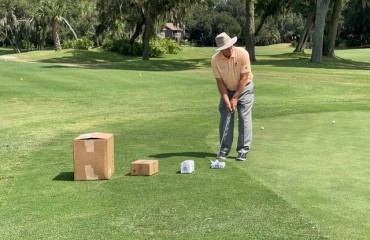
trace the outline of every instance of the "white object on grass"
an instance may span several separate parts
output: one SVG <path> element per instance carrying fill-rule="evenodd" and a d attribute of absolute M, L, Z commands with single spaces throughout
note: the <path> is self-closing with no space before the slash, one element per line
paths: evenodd
<path fill-rule="evenodd" d="M 180 166 L 180 172 L 183 173 L 189 174 L 193 172 L 194 170 L 194 161 L 192 160 L 186 160 L 182 162 Z"/>
<path fill-rule="evenodd" d="M 217 160 L 213 161 L 211 161 L 210 166 L 210 168 L 219 169 L 225 168 L 226 163 L 224 162 L 220 162 Z"/>

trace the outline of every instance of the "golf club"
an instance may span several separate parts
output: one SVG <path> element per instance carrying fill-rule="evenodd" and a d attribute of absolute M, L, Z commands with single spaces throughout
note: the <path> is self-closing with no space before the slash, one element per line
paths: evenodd
<path fill-rule="evenodd" d="M 230 112 L 228 112 L 228 113 L 225 124 L 221 140 L 219 150 L 219 152 L 221 152 L 222 144 L 223 144 L 226 133 L 227 128 L 230 122 L 231 117 L 232 113 Z"/>
<path fill-rule="evenodd" d="M 232 113 L 230 112 L 228 112 L 228 113 L 225 124 L 221 140 L 219 150 L 219 154 L 221 151 L 222 145 L 224 141 L 226 133 L 226 130 L 230 122 L 231 117 Z M 219 162 L 218 159 L 213 160 L 215 161 L 211 161 L 210 166 L 210 168 L 224 168 L 225 166 L 225 162 Z"/>

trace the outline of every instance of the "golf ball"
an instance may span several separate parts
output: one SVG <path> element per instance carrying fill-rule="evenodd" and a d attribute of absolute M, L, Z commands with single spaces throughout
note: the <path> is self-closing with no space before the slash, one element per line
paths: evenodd
<path fill-rule="evenodd" d="M 264 127 L 262 125 L 261 130 L 264 130 Z"/>
<path fill-rule="evenodd" d="M 332 124 L 335 124 L 337 122 L 334 120 L 333 119 Z"/>

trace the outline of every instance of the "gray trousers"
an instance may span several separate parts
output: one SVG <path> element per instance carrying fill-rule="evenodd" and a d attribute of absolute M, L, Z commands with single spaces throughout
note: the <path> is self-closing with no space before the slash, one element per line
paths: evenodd
<path fill-rule="evenodd" d="M 252 141 L 252 108 L 254 101 L 254 85 L 252 81 L 251 83 L 246 86 L 244 90 L 239 97 L 237 105 L 238 121 L 238 135 L 237 152 L 248 152 L 250 149 Z M 234 125 L 234 113 L 229 113 L 224 102 L 221 97 L 219 105 L 220 119 L 219 129 L 220 143 L 220 151 L 224 152 L 228 154 L 231 149 L 233 141 Z M 229 99 L 231 99 L 236 92 L 228 91 Z"/>

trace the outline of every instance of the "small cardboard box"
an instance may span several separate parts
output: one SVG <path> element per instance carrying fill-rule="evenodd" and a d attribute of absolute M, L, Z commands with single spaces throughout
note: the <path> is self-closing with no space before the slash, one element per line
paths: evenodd
<path fill-rule="evenodd" d="M 107 133 L 90 133 L 88 134 L 83 134 L 74 139 L 74 180 L 91 180 L 110 179 L 114 172 L 114 143 L 113 134 Z"/>
<path fill-rule="evenodd" d="M 159 171 L 159 165 L 158 160 L 138 160 L 131 163 L 131 175 L 136 176 L 142 175 L 147 176 L 153 175 Z"/>
<path fill-rule="evenodd" d="M 186 160 L 182 162 L 180 166 L 180 171 L 182 174 L 186 173 L 184 174 L 189 174 L 193 172 L 194 170 L 194 161 L 192 160 Z"/>

